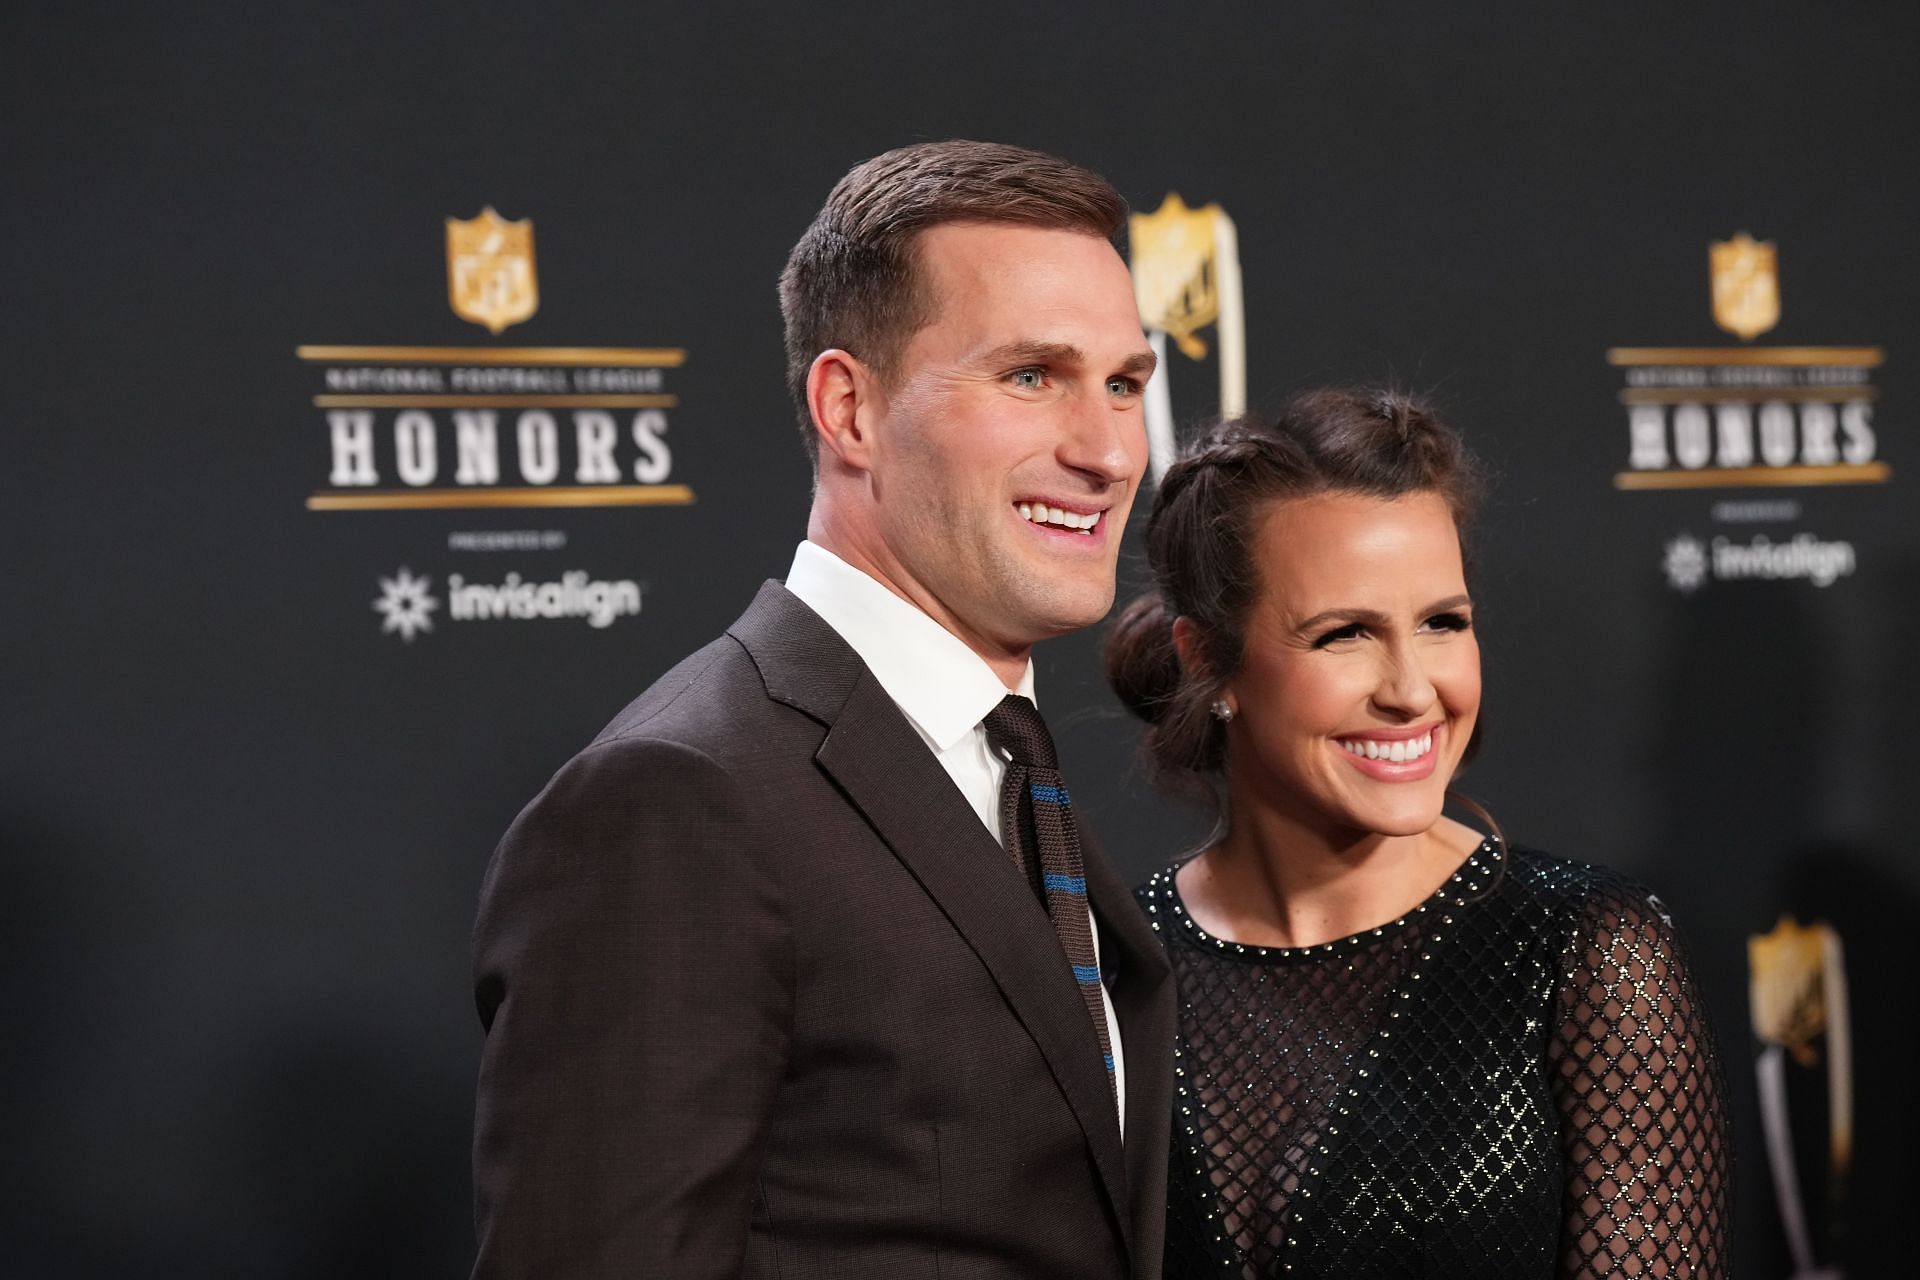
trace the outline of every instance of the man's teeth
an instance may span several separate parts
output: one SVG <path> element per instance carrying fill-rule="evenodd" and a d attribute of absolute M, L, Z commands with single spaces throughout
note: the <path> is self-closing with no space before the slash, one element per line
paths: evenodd
<path fill-rule="evenodd" d="M 1042 523 L 1090 534 L 1100 518 L 1100 513 L 1096 512 L 1083 515 L 1039 503 L 1023 503 L 1017 504 L 1017 508 L 1023 519 L 1036 523 Z"/>
<path fill-rule="evenodd" d="M 1418 738 L 1397 740 L 1385 743 L 1370 739 L 1336 739 L 1342 748 L 1359 757 L 1369 759 L 1380 759 L 1395 763 L 1415 761 L 1426 755 L 1432 748 L 1432 730 Z"/>

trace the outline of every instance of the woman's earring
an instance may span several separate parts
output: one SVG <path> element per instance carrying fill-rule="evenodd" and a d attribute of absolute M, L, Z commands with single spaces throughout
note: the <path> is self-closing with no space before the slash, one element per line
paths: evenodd
<path fill-rule="evenodd" d="M 1210 709 L 1212 715 L 1223 723 L 1230 722 L 1234 717 L 1235 711 L 1223 698 L 1212 702 Z"/>

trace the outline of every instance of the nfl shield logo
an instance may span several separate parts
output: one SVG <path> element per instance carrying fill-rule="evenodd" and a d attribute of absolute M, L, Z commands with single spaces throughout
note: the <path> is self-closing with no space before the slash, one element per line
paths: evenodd
<path fill-rule="evenodd" d="M 1743 231 L 1729 241 L 1710 243 L 1710 261 L 1714 320 L 1721 328 L 1747 341 L 1773 328 L 1781 318 L 1775 243 L 1757 242 Z"/>
<path fill-rule="evenodd" d="M 1158 360 L 1146 390 L 1144 406 L 1151 470 L 1156 479 L 1164 475 L 1176 453 L 1167 347 L 1169 338 L 1189 360 L 1205 360 L 1209 349 L 1197 331 L 1217 324 L 1219 411 L 1228 418 L 1245 412 L 1245 354 L 1244 303 L 1236 227 L 1218 203 L 1190 209 L 1177 193 L 1169 193 L 1157 211 L 1130 217 L 1131 271 L 1141 321 Z"/>
<path fill-rule="evenodd" d="M 526 320 L 538 309 L 538 295 L 533 256 L 533 227 L 530 219 L 508 222 L 489 206 L 471 220 L 446 219 L 449 302 L 456 316 L 484 326 L 496 335 L 510 325 Z"/>
<path fill-rule="evenodd" d="M 1132 270 L 1137 301 L 1145 327 L 1170 334 L 1189 358 L 1204 359 L 1208 347 L 1195 333 L 1218 319 L 1220 307 L 1218 263 L 1216 252 L 1216 223 L 1226 217 L 1217 203 L 1191 210 L 1177 193 L 1170 193 L 1156 212 L 1130 216 Z"/>

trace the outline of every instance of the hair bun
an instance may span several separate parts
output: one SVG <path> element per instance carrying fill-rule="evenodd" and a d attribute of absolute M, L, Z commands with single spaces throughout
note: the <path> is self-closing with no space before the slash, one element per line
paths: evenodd
<path fill-rule="evenodd" d="M 1179 688 L 1182 674 L 1178 652 L 1172 635 L 1173 619 L 1160 592 L 1151 589 L 1127 604 L 1113 624 L 1102 649 L 1108 683 L 1130 712 L 1150 724 L 1159 724 Z"/>
<path fill-rule="evenodd" d="M 1419 407 L 1411 397 L 1405 393 L 1392 388 L 1384 388 L 1376 392 L 1372 407 L 1375 414 L 1389 424 L 1403 443 L 1410 439 L 1415 426 L 1416 417 L 1421 416 Z"/>

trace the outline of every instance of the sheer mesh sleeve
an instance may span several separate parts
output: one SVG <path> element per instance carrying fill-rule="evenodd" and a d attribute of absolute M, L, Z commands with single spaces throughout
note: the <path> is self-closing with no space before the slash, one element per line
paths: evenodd
<path fill-rule="evenodd" d="M 1550 1058 L 1566 1179 L 1559 1275 L 1570 1278 L 1669 1277 L 1721 1280 L 1729 1273 L 1729 1148 L 1722 1083 L 1706 1019 L 1670 920 L 1657 898 L 1614 882 L 1596 888 L 1568 945 Z"/>

